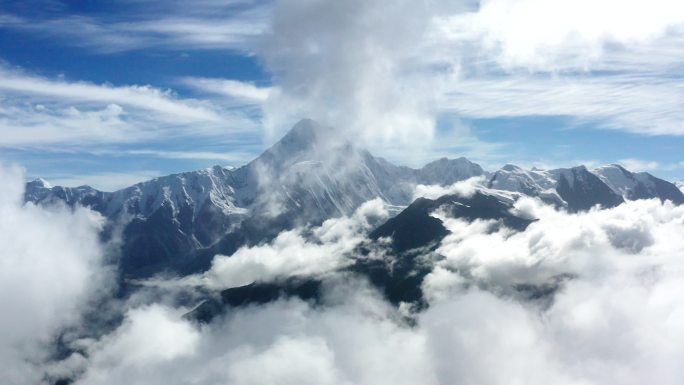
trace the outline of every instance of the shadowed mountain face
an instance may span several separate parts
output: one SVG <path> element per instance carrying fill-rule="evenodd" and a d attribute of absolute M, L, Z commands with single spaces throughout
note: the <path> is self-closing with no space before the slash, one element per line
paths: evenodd
<path fill-rule="evenodd" d="M 356 252 L 360 255 L 369 254 L 372 248 L 377 252 L 381 250 L 385 258 L 359 258 L 344 271 L 365 277 L 384 294 L 391 303 L 398 305 L 403 302 L 425 307 L 422 289 L 422 283 L 426 275 L 432 271 L 433 266 L 425 257 L 440 258 L 434 251 L 440 242 L 449 232 L 434 214 L 440 211 L 444 216 L 460 218 L 467 221 L 481 219 L 494 221 L 492 232 L 501 226 L 520 231 L 524 230 L 533 220 L 514 214 L 512 202 L 504 200 L 497 196 L 477 192 L 471 196 L 446 195 L 434 200 L 422 198 L 416 200 L 400 213 L 375 229 L 369 236 L 370 243 L 360 246 Z M 278 282 L 263 282 L 222 290 L 220 300 L 207 300 L 187 315 L 202 322 L 207 322 L 227 308 L 271 301 L 281 297 L 295 296 L 315 303 L 320 299 L 323 282 L 319 278 L 291 279 Z M 532 291 L 537 288 L 527 287 L 523 290 Z"/>
<path fill-rule="evenodd" d="M 645 172 L 633 173 L 618 165 L 610 165 L 596 168 L 593 172 L 613 190 L 630 200 L 658 198 L 665 200 L 669 200 L 676 204 L 684 204 L 684 195 L 680 189 L 674 184 L 657 178 Z"/>
<path fill-rule="evenodd" d="M 492 230 L 502 226 L 519 231 L 524 230 L 533 220 L 514 213 L 512 202 L 503 200 L 499 197 L 476 191 L 472 196 L 446 195 L 434 200 L 422 198 L 417 199 L 403 211 L 373 231 L 370 235 L 371 239 L 389 238 L 388 255 L 393 256 L 391 268 L 387 268 L 386 261 L 368 260 L 361 260 L 353 267 L 354 271 L 366 275 L 374 285 L 382 289 L 389 300 L 396 304 L 401 302 L 420 303 L 422 299 L 421 285 L 425 276 L 432 270 L 432 266 L 421 259 L 426 255 L 430 255 L 439 245 L 441 240 L 450 233 L 434 214 L 438 213 L 451 218 L 458 218 L 470 222 L 478 219 L 495 221 L 496 223 Z M 440 257 L 434 254 L 435 259 Z"/>
<path fill-rule="evenodd" d="M 476 176 L 484 178 L 486 173 L 480 166 L 465 159 L 440 159 L 418 169 L 395 165 L 340 139 L 333 130 L 310 120 L 302 120 L 278 142 L 253 161 L 237 169 L 218 167 L 166 176 L 140 183 L 114 192 L 102 192 L 87 186 L 73 187 L 52 187 L 40 179 L 26 184 L 25 201 L 43 204 L 58 201 L 71 205 L 82 204 L 101 213 L 109 220 L 105 236 L 109 236 L 122 227 L 122 244 L 121 269 L 126 276 L 145 277 L 168 269 L 183 274 L 205 270 L 216 253 L 231 254 L 240 247 L 268 241 L 284 230 L 302 226 L 319 224 L 328 218 L 349 215 L 364 202 L 378 197 L 390 205 L 409 208 L 373 234 L 386 234 L 392 228 L 397 249 L 402 250 L 442 236 L 445 230 L 432 217 L 412 214 L 426 210 L 434 204 L 422 199 L 411 205 L 416 184 L 447 186 Z M 618 166 L 590 171 L 583 167 L 545 171 L 524 169 L 508 165 L 489 176 L 485 183 L 487 188 L 538 197 L 547 202 L 572 211 L 586 210 L 593 206 L 612 207 L 628 199 L 659 198 L 683 204 L 684 196 L 676 186 L 645 173 L 632 174 Z M 496 203 L 482 201 L 469 210 L 464 207 L 454 209 L 453 214 L 471 219 L 495 215 L 490 212 Z"/>
<path fill-rule="evenodd" d="M 400 213 L 373 231 L 369 236 L 373 239 L 384 237 L 390 237 L 393 251 L 398 254 L 416 248 L 425 247 L 440 241 L 448 232 L 440 220 L 432 214 L 437 211 L 441 211 L 445 216 L 472 221 L 477 219 L 501 221 L 501 225 L 518 230 L 523 230 L 532 221 L 511 213 L 513 203 L 502 200 L 498 197 L 480 192 L 476 192 L 473 196 L 465 197 L 457 195 L 446 195 L 434 200 L 420 197 Z"/>
<path fill-rule="evenodd" d="M 623 198 L 604 183 L 595 175 L 590 173 L 585 167 L 581 166 L 565 170 L 556 170 L 557 181 L 556 190 L 561 198 L 567 203 L 568 207 L 571 211 L 578 211 L 587 210 L 598 204 L 604 208 L 609 208 L 617 206 L 624 202 Z"/>

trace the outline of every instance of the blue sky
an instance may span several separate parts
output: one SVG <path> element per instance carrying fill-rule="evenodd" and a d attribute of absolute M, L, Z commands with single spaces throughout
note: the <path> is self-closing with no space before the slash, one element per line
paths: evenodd
<path fill-rule="evenodd" d="M 311 117 L 333 126 L 374 153 L 413 167 L 443 156 L 466 156 L 492 170 L 510 162 L 530 167 L 593 166 L 616 162 L 672 180 L 684 179 L 684 89 L 681 82 L 684 63 L 684 7 L 673 0 L 635 1 L 625 6 L 612 0 L 583 1 L 555 0 L 553 7 L 541 0 L 427 1 L 369 1 L 283 0 L 274 2 L 201 0 L 197 1 L 0 1 L 0 161 L 24 165 L 30 178 L 40 176 L 56 184 L 89 184 L 107 191 L 156 176 L 216 165 L 240 166 L 260 153 L 300 118 Z"/>

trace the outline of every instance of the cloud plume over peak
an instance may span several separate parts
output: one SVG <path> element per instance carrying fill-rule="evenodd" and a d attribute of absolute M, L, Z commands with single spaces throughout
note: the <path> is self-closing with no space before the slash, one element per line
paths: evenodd
<path fill-rule="evenodd" d="M 272 95 L 265 106 L 267 125 L 286 125 L 305 115 L 352 132 L 349 137 L 359 137 L 379 145 L 392 141 L 418 143 L 417 139 L 429 142 L 434 133 L 435 125 L 433 92 L 438 84 L 430 71 L 418 57 L 429 19 L 429 10 L 424 3 L 401 0 L 390 4 L 379 1 L 358 1 L 336 2 L 318 0 L 298 1 L 283 0 L 276 3 L 270 33 L 265 36 L 259 53 L 279 86 L 279 92 Z"/>

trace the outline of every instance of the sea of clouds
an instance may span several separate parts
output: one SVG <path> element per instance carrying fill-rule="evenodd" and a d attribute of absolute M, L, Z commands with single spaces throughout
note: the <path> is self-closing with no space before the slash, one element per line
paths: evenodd
<path fill-rule="evenodd" d="M 144 288 L 126 300 L 106 300 L 116 288 L 111 266 L 106 262 L 112 246 L 99 242 L 104 219 L 86 208 L 44 207 L 22 203 L 23 172 L 15 167 L 1 169 L 7 192 L 0 201 L 1 279 L 0 355 L 6 369 L 0 373 L 0 382 L 7 384 L 49 383 L 61 378 L 73 378 L 75 384 L 450 384 L 548 383 L 553 384 L 677 384 L 684 375 L 681 363 L 684 352 L 684 208 L 654 200 L 632 201 L 612 209 L 567 214 L 528 198 L 517 201 L 516 213 L 539 219 L 519 233 L 496 226 L 490 221 L 467 222 L 436 212 L 451 232 L 436 249 L 442 257 L 422 284 L 430 307 L 417 313 L 390 304 L 360 276 L 335 272 L 359 257 L 353 253 L 377 219 L 388 216 L 379 200 L 366 203 L 353 216 L 329 220 L 317 228 L 286 231 L 269 244 L 240 249 L 232 256 L 217 256 L 209 272 L 154 287 L 154 295 Z M 176 291 L 217 290 L 254 281 L 269 282 L 290 277 L 315 277 L 325 279 L 324 299 L 318 305 L 287 297 L 271 303 L 231 309 L 209 324 L 199 324 L 182 317 L 191 309 L 174 300 Z M 96 302 L 100 311 L 120 314 L 113 326 L 88 331 L 83 316 L 92 312 Z M 542 300 L 519 295 L 519 285 L 552 286 L 556 292 Z M 461 186 L 450 191 L 469 191 Z M 57 345 L 67 347 L 60 355 Z"/>

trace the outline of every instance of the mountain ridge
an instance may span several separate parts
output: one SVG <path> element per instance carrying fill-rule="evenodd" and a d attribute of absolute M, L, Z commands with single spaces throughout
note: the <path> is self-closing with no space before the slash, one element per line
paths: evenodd
<path fill-rule="evenodd" d="M 570 211 L 586 210 L 598 204 L 604 207 L 613 207 L 628 199 L 658 198 L 671 200 L 679 204 L 684 202 L 684 194 L 672 184 L 645 173 L 632 173 L 621 168 L 620 175 L 632 175 L 633 184 L 616 177 L 615 167 L 592 172 L 583 166 L 565 169 L 545 170 L 526 170 L 514 165 L 507 165 L 492 173 L 463 157 L 454 159 L 440 158 L 418 169 L 396 165 L 340 139 L 332 128 L 320 125 L 309 118 L 298 123 L 282 138 L 258 157 L 241 167 L 232 169 L 219 166 L 159 177 L 112 192 L 103 192 L 88 186 L 71 187 L 51 186 L 42 179 L 26 183 L 25 201 L 39 204 L 61 201 L 69 205 L 79 204 L 90 207 L 106 216 L 113 226 L 124 218 L 122 269 L 134 275 L 150 275 L 170 266 L 183 271 L 188 264 L 196 264 L 198 269 L 205 268 L 212 252 L 230 253 L 242 245 L 267 241 L 281 231 L 301 226 L 320 224 L 328 218 L 349 215 L 364 202 L 378 197 L 391 206 L 406 207 L 413 201 L 415 188 L 418 184 L 447 186 L 474 177 L 484 178 L 483 187 L 520 195 L 532 196 Z M 194 260 L 203 249 L 207 254 L 198 265 Z"/>

